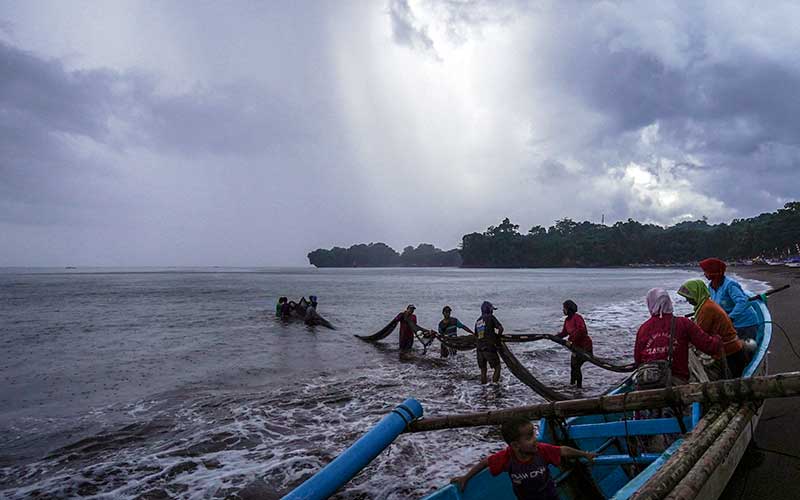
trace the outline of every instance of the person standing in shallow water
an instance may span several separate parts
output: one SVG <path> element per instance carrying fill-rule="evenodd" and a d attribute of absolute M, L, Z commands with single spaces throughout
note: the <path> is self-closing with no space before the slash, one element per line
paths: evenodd
<path fill-rule="evenodd" d="M 414 333 L 417 331 L 426 331 L 425 329 L 417 325 L 417 319 L 414 313 L 416 307 L 412 304 L 408 304 L 406 310 L 398 314 L 394 319 L 400 323 L 399 340 L 399 347 L 401 352 L 406 352 L 412 350 L 414 339 Z"/>
<path fill-rule="evenodd" d="M 491 366 L 494 371 L 492 379 L 492 383 L 498 383 L 500 379 L 501 369 L 499 356 L 497 350 L 499 339 L 504 330 L 502 325 L 492 312 L 496 309 L 489 301 L 484 301 L 481 306 L 481 315 L 476 322 L 474 335 L 475 334 L 477 338 L 477 360 L 481 373 L 481 384 L 487 384 L 487 364 Z"/>
<path fill-rule="evenodd" d="M 475 333 L 463 324 L 456 318 L 451 316 L 452 308 L 447 304 L 442 310 L 443 317 L 438 326 L 438 330 L 440 334 L 446 337 L 455 337 L 459 328 L 464 330 L 471 334 Z M 455 355 L 458 351 L 448 348 L 443 342 L 441 345 L 441 357 L 446 358 L 450 354 Z"/>
<path fill-rule="evenodd" d="M 566 317 L 562 330 L 557 336 L 562 338 L 567 337 L 568 343 L 569 344 L 591 355 L 593 352 L 593 346 L 592 341 L 588 334 L 587 328 L 584 320 L 581 315 L 577 313 L 578 308 L 576 303 L 571 300 L 566 300 L 563 304 L 563 312 Z M 576 385 L 577 388 L 582 388 L 582 375 L 581 366 L 586 362 L 586 358 L 582 355 L 572 352 L 570 366 L 570 385 Z"/>

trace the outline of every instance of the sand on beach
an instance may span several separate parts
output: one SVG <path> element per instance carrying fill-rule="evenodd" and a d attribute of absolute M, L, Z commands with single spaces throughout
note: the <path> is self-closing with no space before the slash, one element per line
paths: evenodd
<path fill-rule="evenodd" d="M 743 458 L 720 498 L 727 499 L 800 499 L 800 398 L 783 398 L 766 401 L 764 410 L 755 434 L 754 445 Z M 769 282 L 771 289 L 790 283 L 791 288 L 769 296 L 768 303 L 773 322 L 773 336 L 768 358 L 768 369 L 771 374 L 800 370 L 800 357 L 794 353 L 787 340 L 787 334 L 796 351 L 800 352 L 800 269 L 783 266 L 736 266 L 728 270 L 742 277 Z M 781 327 L 786 331 L 786 336 L 781 331 Z"/>

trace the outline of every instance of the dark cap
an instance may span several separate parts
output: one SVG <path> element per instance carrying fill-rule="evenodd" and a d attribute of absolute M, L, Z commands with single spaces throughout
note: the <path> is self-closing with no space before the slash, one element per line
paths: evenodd
<path fill-rule="evenodd" d="M 481 306 L 481 313 L 484 314 L 491 314 L 493 310 L 497 309 L 492 303 L 488 301 L 484 301 Z"/>
<path fill-rule="evenodd" d="M 442 312 L 444 313 L 446 311 L 452 311 L 452 308 L 448 305 L 447 305 L 443 307 Z"/>
<path fill-rule="evenodd" d="M 413 304 L 409 304 L 406 309 L 410 309 L 415 310 L 416 308 Z"/>

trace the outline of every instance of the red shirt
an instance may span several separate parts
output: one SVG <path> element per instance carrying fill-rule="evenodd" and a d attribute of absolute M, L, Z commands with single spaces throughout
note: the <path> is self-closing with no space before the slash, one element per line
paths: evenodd
<path fill-rule="evenodd" d="M 570 342 L 576 347 L 585 351 L 590 352 L 592 351 L 592 341 L 588 334 L 587 328 L 584 320 L 580 314 L 574 313 L 572 316 L 565 319 L 563 328 L 561 333 L 558 334 L 559 337 L 567 337 L 569 342 Z"/>
<path fill-rule="evenodd" d="M 518 499 L 549 499 L 557 500 L 558 496 L 548 468 L 549 463 L 559 467 L 561 456 L 561 447 L 542 443 L 537 443 L 537 452 L 528 460 L 523 462 L 517 459 L 509 447 L 488 457 L 488 465 L 490 473 L 495 476 L 505 472 L 509 474 L 514 492 Z"/>
<path fill-rule="evenodd" d="M 693 322 L 684 317 L 676 317 L 676 324 L 673 342 L 673 355 L 672 372 L 674 376 L 688 381 L 689 377 L 688 358 L 688 346 L 690 342 L 701 351 L 712 356 L 718 354 L 723 343 L 719 336 L 709 336 Z M 637 333 L 634 352 L 634 358 L 637 366 L 652 361 L 668 359 L 671 314 L 664 314 L 661 318 L 654 316 L 641 325 Z"/>

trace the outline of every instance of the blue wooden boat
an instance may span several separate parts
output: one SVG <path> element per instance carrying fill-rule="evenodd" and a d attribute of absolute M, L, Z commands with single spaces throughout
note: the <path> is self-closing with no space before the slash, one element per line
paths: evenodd
<path fill-rule="evenodd" d="M 685 437 L 703 418 L 704 412 L 701 403 L 692 403 L 691 416 L 683 416 L 681 422 L 675 417 L 636 420 L 632 411 L 579 416 L 560 421 L 541 419 L 538 426 L 538 438 L 541 442 L 563 444 L 598 453 L 597 457 L 592 464 L 583 463 L 565 470 L 550 466 L 561 499 L 604 498 L 624 500 L 632 497 L 669 459 L 680 447 Z M 421 416 L 422 410 L 414 400 L 408 400 L 385 419 L 394 419 L 393 424 L 383 421 L 338 458 L 288 495 L 287 499 L 319 499 L 326 498 L 349 480 L 374 457 L 393 441 L 410 421 L 408 407 L 414 406 L 414 418 Z M 472 478 L 463 492 L 454 485 L 447 485 L 428 496 L 424 500 L 516 499 L 508 475 L 491 476 L 487 469 Z M 717 499 L 722 492 L 750 442 L 763 407 L 759 407 L 737 436 L 724 461 L 715 468 L 695 498 Z M 743 374 L 743 379 L 767 374 L 767 354 L 772 334 L 771 317 L 765 303 L 759 300 L 751 303 L 758 316 L 760 325 L 756 340 L 757 348 Z M 628 443 L 633 442 L 637 436 L 674 435 L 678 436 L 666 450 L 660 453 L 642 453 L 630 448 Z M 633 389 L 627 380 L 608 395 L 621 395 Z M 359 448 L 359 459 L 350 458 Z M 348 473 L 343 473 L 342 464 L 348 465 Z"/>
<path fill-rule="evenodd" d="M 630 453 L 627 437 L 683 433 L 675 417 L 654 419 L 633 420 L 633 412 L 585 416 L 570 418 L 556 429 L 546 418 L 539 421 L 538 440 L 549 443 L 571 440 L 574 447 L 599 453 L 593 464 L 564 471 L 551 465 L 551 476 L 555 479 L 561 499 L 595 498 L 599 497 L 617 500 L 626 500 L 645 484 L 681 445 L 684 438 L 678 438 L 661 454 Z M 465 490 L 461 492 L 453 485 L 448 485 L 428 496 L 424 500 L 442 500 L 515 499 L 508 474 L 492 477 L 488 470 L 484 470 L 470 480 Z M 717 469 L 697 498 L 718 499 L 747 448 L 762 411 L 761 407 L 741 434 L 725 462 Z M 757 337 L 757 349 L 743 374 L 743 378 L 767 374 L 767 352 L 772 336 L 771 316 L 764 302 L 755 300 L 752 305 L 759 317 L 760 328 Z M 684 425 L 689 432 L 695 427 L 703 414 L 702 404 L 693 403 L 690 417 L 684 417 Z M 627 381 L 609 394 L 620 394 L 633 390 Z M 633 476 L 630 471 L 636 466 L 648 465 L 639 473 Z M 585 477 L 575 478 L 579 472 Z"/>

